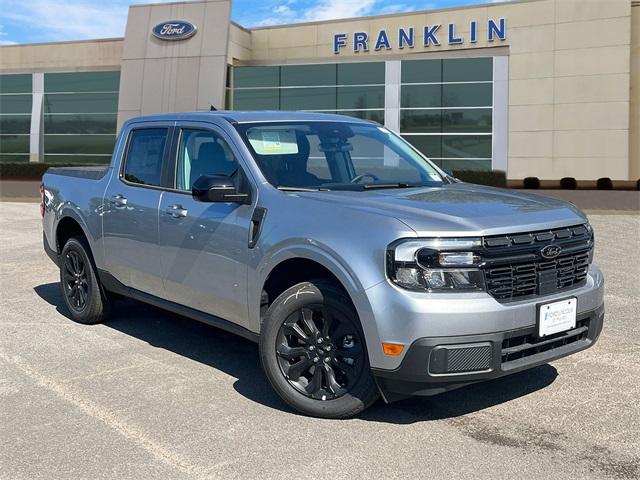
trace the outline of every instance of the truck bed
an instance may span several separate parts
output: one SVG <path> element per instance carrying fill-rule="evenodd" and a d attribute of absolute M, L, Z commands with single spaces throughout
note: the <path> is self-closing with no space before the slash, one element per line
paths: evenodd
<path fill-rule="evenodd" d="M 104 166 L 86 167 L 51 167 L 46 172 L 47 174 L 81 178 L 95 180 L 101 179 L 106 173 L 110 167 L 108 164 Z"/>

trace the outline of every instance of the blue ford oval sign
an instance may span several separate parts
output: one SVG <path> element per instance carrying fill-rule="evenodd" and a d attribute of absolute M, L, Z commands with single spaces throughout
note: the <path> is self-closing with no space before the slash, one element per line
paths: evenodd
<path fill-rule="evenodd" d="M 196 32 L 196 26 L 188 22 L 184 21 L 171 20 L 163 22 L 155 26 L 152 30 L 152 34 L 156 37 L 163 40 L 182 40 L 193 36 Z"/>

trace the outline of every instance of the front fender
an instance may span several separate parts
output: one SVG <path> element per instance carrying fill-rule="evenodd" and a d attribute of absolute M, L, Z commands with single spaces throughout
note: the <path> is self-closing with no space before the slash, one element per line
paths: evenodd
<path fill-rule="evenodd" d="M 321 265 L 332 273 L 340 282 L 347 292 L 355 307 L 362 325 L 369 352 L 374 348 L 379 348 L 378 341 L 379 337 L 370 302 L 365 294 L 365 290 L 373 285 L 363 285 L 354 271 L 338 254 L 329 247 L 310 239 L 292 239 L 272 247 L 263 257 L 249 281 L 248 295 L 250 323 L 252 331 L 259 332 L 261 328 L 260 307 L 260 298 L 263 287 L 270 273 L 281 263 L 290 259 L 304 259 L 313 261 Z"/>

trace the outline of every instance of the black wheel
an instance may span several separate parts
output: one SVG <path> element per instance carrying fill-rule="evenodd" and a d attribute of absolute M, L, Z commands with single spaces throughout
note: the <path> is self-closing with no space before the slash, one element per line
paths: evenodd
<path fill-rule="evenodd" d="M 60 279 L 63 298 L 73 320 L 85 324 L 94 324 L 102 322 L 108 316 L 109 301 L 100 285 L 92 259 L 89 252 L 90 251 L 84 239 L 77 237 L 73 237 L 67 241 L 62 250 L 60 257 Z"/>
<path fill-rule="evenodd" d="M 260 339 L 260 357 L 265 372 L 273 387 L 283 400 L 296 410 L 308 415 L 326 418 L 346 418 L 357 414 L 373 403 L 378 397 L 378 391 L 369 366 L 364 337 L 356 311 L 346 293 L 338 286 L 326 280 L 316 280 L 298 284 L 283 292 L 271 305 L 266 313 Z"/>

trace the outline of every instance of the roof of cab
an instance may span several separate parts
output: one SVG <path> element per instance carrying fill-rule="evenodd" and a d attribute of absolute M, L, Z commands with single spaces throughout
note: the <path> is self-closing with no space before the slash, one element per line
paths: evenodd
<path fill-rule="evenodd" d="M 375 122 L 359 119 L 349 116 L 323 113 L 307 112 L 281 111 L 222 111 L 177 113 L 173 113 L 146 115 L 135 117 L 130 119 L 125 123 L 132 123 L 156 121 L 202 121 L 206 122 L 214 119 L 223 119 L 231 123 L 274 122 L 319 121 L 327 121 L 357 123 L 366 123 L 370 124 Z"/>

